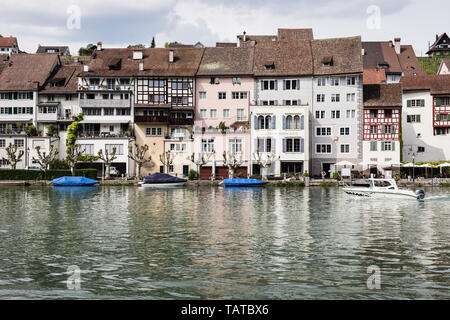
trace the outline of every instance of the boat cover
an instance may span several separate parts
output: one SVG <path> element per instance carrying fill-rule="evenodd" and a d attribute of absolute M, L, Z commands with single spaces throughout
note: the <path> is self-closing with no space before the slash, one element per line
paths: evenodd
<path fill-rule="evenodd" d="M 52 180 L 52 184 L 55 186 L 92 186 L 98 184 L 99 184 L 99 182 L 85 177 L 63 177 Z"/>
<path fill-rule="evenodd" d="M 187 182 L 187 180 L 172 176 L 168 174 L 158 173 L 156 173 L 151 175 L 144 178 L 143 181 L 144 184 L 162 184 L 179 183 L 183 183 Z"/>
<path fill-rule="evenodd" d="M 223 182 L 225 186 L 250 186 L 255 186 L 264 185 L 268 183 L 269 182 L 263 181 L 261 181 L 257 179 L 224 179 Z"/>

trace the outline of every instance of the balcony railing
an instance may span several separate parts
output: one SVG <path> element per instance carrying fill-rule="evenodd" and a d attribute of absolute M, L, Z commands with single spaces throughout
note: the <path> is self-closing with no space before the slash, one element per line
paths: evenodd
<path fill-rule="evenodd" d="M 194 119 L 192 118 L 175 118 L 171 117 L 169 121 L 170 124 L 173 125 L 194 125 Z"/>
<path fill-rule="evenodd" d="M 134 117 L 134 121 L 137 123 L 165 123 L 169 122 L 169 117 L 167 116 L 147 116 L 149 115 L 139 116 L 138 115 Z"/>
<path fill-rule="evenodd" d="M 37 121 L 48 121 L 53 122 L 57 121 L 60 117 L 61 116 L 57 114 L 59 113 L 38 113 L 37 116 Z"/>
<path fill-rule="evenodd" d="M 132 91 L 134 86 L 130 84 L 128 85 L 95 85 L 79 86 L 78 90 L 81 91 Z"/>
<path fill-rule="evenodd" d="M 130 100 L 125 100 L 97 99 L 80 99 L 79 102 L 80 107 L 83 108 L 89 107 L 94 108 L 130 108 L 131 106 Z"/>

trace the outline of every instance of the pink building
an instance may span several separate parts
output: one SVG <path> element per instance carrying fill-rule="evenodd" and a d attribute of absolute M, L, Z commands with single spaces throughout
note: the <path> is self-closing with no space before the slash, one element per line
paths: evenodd
<path fill-rule="evenodd" d="M 194 130 L 194 150 L 195 154 L 206 153 L 211 154 L 210 162 L 202 168 L 201 179 L 208 179 L 212 176 L 219 178 L 228 178 L 228 169 L 223 162 L 223 151 L 235 153 L 238 159 L 242 158 L 243 163 L 236 173 L 242 172 L 246 176 L 250 172 L 251 158 L 250 146 L 251 132 L 249 125 L 250 113 L 250 105 L 254 100 L 253 58 L 254 54 L 254 48 L 231 48 L 220 47 L 216 48 L 206 48 L 197 75 L 196 91 L 197 100 Z"/>

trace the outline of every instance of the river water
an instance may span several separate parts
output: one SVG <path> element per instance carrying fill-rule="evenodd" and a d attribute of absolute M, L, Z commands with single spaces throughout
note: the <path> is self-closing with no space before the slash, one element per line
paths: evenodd
<path fill-rule="evenodd" d="M 352 198 L 337 188 L 264 188 L 250 189 L 192 188 L 169 190 L 147 190 L 130 187 L 111 187 L 76 189 L 37 187 L 0 187 L 0 299 L 450 299 L 450 189 L 428 189 L 429 199 L 423 202 L 413 200 L 389 201 Z M 71 271 L 70 266 L 80 270 L 79 277 Z"/>

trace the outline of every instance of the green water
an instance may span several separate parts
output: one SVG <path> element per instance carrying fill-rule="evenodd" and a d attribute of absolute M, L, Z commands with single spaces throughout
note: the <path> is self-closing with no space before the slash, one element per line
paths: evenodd
<path fill-rule="evenodd" d="M 349 197 L 336 188 L 275 189 L 255 189 L 192 188 L 169 190 L 146 190 L 130 187 L 110 187 L 87 189 L 68 189 L 4 187 L 0 189 L 0 299 L 287 299 L 450 299 L 450 189 L 431 189 L 426 191 L 432 198 L 422 203 L 414 200 L 392 201 L 357 199 Z M 80 268 L 80 288 L 71 291 L 67 285 L 69 265 Z M 368 289 L 368 266 L 380 267 L 380 289 Z"/>

